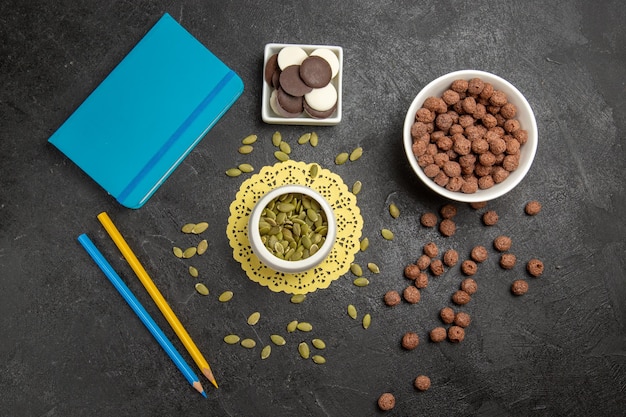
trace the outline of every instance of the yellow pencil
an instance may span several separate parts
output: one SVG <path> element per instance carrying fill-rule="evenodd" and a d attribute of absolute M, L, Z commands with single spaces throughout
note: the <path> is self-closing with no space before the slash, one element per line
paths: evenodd
<path fill-rule="evenodd" d="M 161 312 L 164 316 L 202 372 L 217 389 L 218 386 L 208 363 L 199 350 L 156 286 L 143 267 L 106 212 L 102 212 L 97 217 L 135 273 L 146 289 Z"/>

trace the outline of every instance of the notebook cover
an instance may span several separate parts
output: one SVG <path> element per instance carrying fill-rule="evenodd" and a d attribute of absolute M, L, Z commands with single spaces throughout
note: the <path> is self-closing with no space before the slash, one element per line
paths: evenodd
<path fill-rule="evenodd" d="M 243 92 L 243 83 L 236 73 L 228 67 L 172 18 L 166 13 L 50 138 L 49 142 L 61 151 L 123 205 L 135 209 L 142 206 Z"/>

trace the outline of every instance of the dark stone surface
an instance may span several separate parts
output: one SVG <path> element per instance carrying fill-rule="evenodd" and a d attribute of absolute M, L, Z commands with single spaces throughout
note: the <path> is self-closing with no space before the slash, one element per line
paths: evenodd
<path fill-rule="evenodd" d="M 59 2 L 4 0 L 0 10 L 0 416 L 134 416 L 360 416 L 380 414 L 375 403 L 382 392 L 394 392 L 398 404 L 389 415 L 468 416 L 626 416 L 626 377 L 625 170 L 626 6 L 622 1 L 392 2 L 321 1 L 315 2 L 136 1 L 95 1 Z M 358 198 L 371 248 L 357 257 L 358 263 L 377 262 L 383 272 L 365 289 L 353 287 L 350 275 L 309 296 L 303 305 L 291 305 L 286 294 L 275 294 L 249 280 L 234 259 L 225 234 L 230 205 L 242 180 L 225 177 L 224 171 L 235 163 L 240 139 L 253 132 L 262 138 L 250 159 L 257 168 L 274 162 L 270 137 L 277 128 L 292 143 L 311 128 L 267 125 L 260 120 L 263 46 L 271 42 L 341 45 L 344 49 L 344 119 L 339 126 L 318 128 L 320 147 L 294 147 L 293 159 L 316 161 L 340 174 L 348 185 L 359 179 L 365 186 Z M 168 12 L 243 78 L 246 92 L 142 209 L 123 209 L 46 140 L 164 12 Z M 446 239 L 417 225 L 419 216 L 446 203 L 417 182 L 400 147 L 402 123 L 408 106 L 421 87 L 443 73 L 466 68 L 484 69 L 507 78 L 526 95 L 536 114 L 540 135 L 537 159 L 525 180 L 512 192 L 488 206 L 500 213 L 500 222 L 491 229 L 480 225 L 479 213 L 459 204 L 457 235 Z M 203 379 L 208 401 L 196 394 L 75 240 L 80 233 L 88 233 L 191 364 L 190 359 L 95 218 L 100 211 L 108 211 L 212 365 L 221 388 L 215 390 Z M 433 239 L 441 248 L 455 247 L 464 259 L 475 244 L 489 245 L 497 234 L 509 234 L 519 263 L 512 271 L 501 271 L 491 248 L 489 260 L 478 268 L 479 291 L 463 309 L 473 317 L 462 344 L 428 343 L 427 332 L 440 323 L 437 315 L 462 280 L 457 267 L 431 282 L 417 305 L 384 306 L 382 296 L 388 289 L 404 289 L 403 267 L 418 258 L 422 245 Z M 326 366 L 299 359 L 295 346 L 309 335 L 288 335 L 289 344 L 261 362 L 258 352 L 224 344 L 222 338 L 231 331 L 254 338 L 263 346 L 293 318 L 313 322 L 316 336 L 326 340 Z M 210 252 L 196 263 L 212 295 L 200 298 L 182 263 L 171 255 L 171 246 L 189 244 L 178 230 L 184 222 L 206 220 L 210 221 Z M 547 270 L 517 299 L 508 290 L 513 279 L 526 276 L 522 264 L 533 256 L 543 259 Z M 373 324 L 366 332 L 344 312 L 349 302 L 373 316 Z M 335 168 L 334 155 L 361 145 L 366 152 L 359 162 Z M 399 347 L 402 335 L 409 330 L 420 334 L 421 346 L 410 352 Z M 523 205 L 535 198 L 545 207 L 536 218 L 523 215 Z M 430 375 L 432 388 L 420 393 L 411 385 L 418 374 Z M 244 321 L 253 310 L 262 312 L 262 322 L 251 330 Z M 378 237 L 381 227 L 393 228 L 397 239 L 388 243 Z M 226 306 L 217 302 L 217 295 L 230 288 L 236 297 Z M 403 214 L 394 221 L 386 211 L 392 200 Z"/>

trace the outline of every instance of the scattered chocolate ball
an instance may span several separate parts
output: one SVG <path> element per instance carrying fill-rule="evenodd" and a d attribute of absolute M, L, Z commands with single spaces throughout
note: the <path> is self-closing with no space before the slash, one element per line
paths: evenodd
<path fill-rule="evenodd" d="M 378 404 L 379 408 L 383 411 L 387 411 L 392 410 L 395 406 L 395 397 L 390 393 L 383 393 L 379 398 L 378 400 Z"/>
<path fill-rule="evenodd" d="M 429 281 L 427 273 L 421 272 L 416 279 L 415 278 L 414 284 L 418 289 L 422 289 L 427 287 Z"/>
<path fill-rule="evenodd" d="M 420 391 L 425 391 L 429 389 L 431 385 L 431 382 L 429 377 L 424 375 L 420 375 L 415 379 L 414 384 L 415 388 L 419 390 Z"/>
<path fill-rule="evenodd" d="M 458 261 L 458 253 L 455 249 L 450 249 L 445 252 L 443 256 L 443 262 L 445 266 L 451 267 L 455 265 Z"/>
<path fill-rule="evenodd" d="M 447 204 L 442 207 L 441 206 L 440 213 L 442 218 L 445 219 L 450 219 L 454 217 L 457 213 L 457 210 L 455 206 L 451 204 Z"/>
<path fill-rule="evenodd" d="M 465 260 L 461 265 L 461 269 L 464 274 L 469 276 L 474 275 L 477 271 L 477 265 L 474 261 L 470 260 Z"/>
<path fill-rule="evenodd" d="M 488 258 L 488 254 L 487 249 L 483 246 L 478 245 L 480 246 L 475 246 L 472 250 L 470 256 L 475 262 L 483 262 Z"/>
<path fill-rule="evenodd" d="M 455 316 L 453 321 L 455 325 L 460 327 L 465 328 L 469 326 L 471 322 L 471 318 L 469 314 L 465 312 L 458 312 Z"/>
<path fill-rule="evenodd" d="M 502 268 L 507 270 L 511 269 L 515 266 L 516 262 L 516 256 L 510 253 L 505 253 L 501 255 L 500 261 L 499 263 Z"/>
<path fill-rule="evenodd" d="M 449 328 L 448 331 L 447 335 L 449 340 L 454 343 L 458 343 L 463 341 L 465 336 L 465 332 L 463 328 L 459 326 L 454 325 Z"/>
<path fill-rule="evenodd" d="M 428 212 L 430 213 L 425 213 L 421 216 L 420 221 L 421 224 L 425 227 L 430 227 L 428 228 L 434 227 L 437 223 L 437 216 L 433 213 Z"/>
<path fill-rule="evenodd" d="M 455 315 L 455 313 L 453 309 L 449 307 L 445 307 L 440 310 L 440 317 L 442 321 L 446 324 L 450 324 L 454 321 Z"/>
<path fill-rule="evenodd" d="M 477 290 L 477 283 L 474 279 L 470 278 L 465 278 L 461 283 L 461 289 L 470 295 L 476 294 Z"/>
<path fill-rule="evenodd" d="M 424 254 L 431 258 L 433 258 L 437 257 L 438 253 L 438 249 L 437 245 L 433 242 L 430 242 L 425 245 L 424 244 L 423 250 Z"/>
<path fill-rule="evenodd" d="M 398 305 L 401 301 L 401 299 L 400 295 L 397 291 L 393 290 L 391 290 L 384 294 L 384 301 L 387 306 L 394 306 Z"/>
<path fill-rule="evenodd" d="M 450 219 L 445 219 L 443 220 L 442 220 L 439 226 L 439 230 L 442 235 L 446 237 L 449 237 L 455 234 L 456 230 L 456 224 Z"/>
<path fill-rule="evenodd" d="M 436 342 L 441 342 L 446 339 L 447 335 L 446 329 L 443 327 L 437 327 L 433 329 L 432 329 L 429 334 L 431 341 Z"/>
<path fill-rule="evenodd" d="M 414 286 L 408 286 L 403 292 L 403 296 L 405 300 L 411 304 L 414 304 L 420 301 L 421 295 L 419 289 Z"/>
<path fill-rule="evenodd" d="M 491 210 L 486 212 L 485 212 L 482 217 L 483 223 L 487 226 L 492 226 L 496 224 L 498 222 L 499 218 L 498 214 L 495 211 Z"/>
<path fill-rule="evenodd" d="M 471 300 L 471 296 L 466 292 L 462 290 L 457 290 L 452 296 L 452 300 L 455 304 L 460 305 L 464 305 L 470 302 Z"/>
<path fill-rule="evenodd" d="M 415 280 L 419 275 L 421 271 L 418 265 L 414 264 L 410 264 L 405 267 L 404 272 L 405 277 L 411 280 Z"/>
<path fill-rule="evenodd" d="M 495 238 L 493 244 L 494 248 L 500 252 L 504 252 L 509 250 L 511 248 L 512 242 L 511 238 L 507 236 L 502 235 Z"/>
<path fill-rule="evenodd" d="M 444 267 L 442 261 L 438 259 L 434 259 L 430 264 L 430 268 L 431 272 L 434 276 L 439 276 L 443 274 L 444 272 Z"/>
<path fill-rule="evenodd" d="M 541 210 L 542 206 L 540 202 L 536 201 L 531 201 L 526 204 L 525 209 L 525 213 L 528 215 L 533 216 L 538 214 Z"/>
<path fill-rule="evenodd" d="M 519 279 L 513 282 L 511 286 L 511 290 L 514 295 L 519 296 L 526 294 L 529 288 L 528 284 L 525 280 Z"/>
<path fill-rule="evenodd" d="M 401 344 L 404 349 L 411 350 L 415 349 L 419 344 L 419 338 L 417 334 L 413 332 L 408 332 L 403 335 L 402 339 Z"/>
<path fill-rule="evenodd" d="M 534 277 L 538 277 L 542 274 L 544 270 L 544 266 L 543 262 L 538 259 L 531 259 L 527 264 L 527 269 L 528 273 Z"/>
<path fill-rule="evenodd" d="M 431 263 L 431 259 L 429 256 L 425 255 L 421 255 L 418 259 L 416 263 L 416 264 L 420 271 L 423 271 L 427 269 Z"/>

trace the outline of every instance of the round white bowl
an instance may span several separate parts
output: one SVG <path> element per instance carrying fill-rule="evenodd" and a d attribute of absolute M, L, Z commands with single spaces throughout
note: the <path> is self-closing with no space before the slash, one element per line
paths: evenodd
<path fill-rule="evenodd" d="M 403 139 L 405 151 L 409 162 L 414 171 L 424 184 L 437 193 L 449 199 L 461 202 L 479 202 L 492 200 L 502 196 L 517 186 L 527 173 L 531 166 L 536 153 L 538 141 L 538 134 L 535 116 L 528 102 L 521 92 L 509 82 L 498 76 L 487 72 L 475 70 L 461 70 L 444 75 L 434 80 L 424 87 L 415 98 L 407 111 L 403 131 Z M 415 120 L 415 114 L 422 106 L 426 98 L 433 96 L 440 97 L 450 86 L 454 80 L 459 79 L 469 80 L 473 78 L 479 78 L 492 84 L 496 90 L 501 90 L 507 95 L 508 101 L 514 104 L 517 108 L 517 114 L 515 118 L 520 122 L 521 128 L 528 131 L 528 140 L 521 148 L 519 167 L 514 171 L 503 181 L 487 189 L 480 189 L 474 193 L 467 194 L 460 191 L 454 192 L 438 185 L 430 178 L 426 176 L 423 170 L 418 164 L 417 160 L 412 151 L 413 140 L 411 136 L 411 128 Z"/>
<path fill-rule="evenodd" d="M 318 265 L 325 260 L 334 245 L 337 233 L 337 224 L 333 209 L 323 196 L 316 191 L 308 187 L 299 185 L 285 185 L 274 189 L 265 194 L 255 205 L 251 212 L 248 225 L 248 234 L 249 240 L 252 250 L 262 263 L 277 271 L 285 273 L 294 273 L 303 272 L 311 269 Z M 294 261 L 289 261 L 278 258 L 269 251 L 267 249 L 263 243 L 259 231 L 259 223 L 263 210 L 269 203 L 273 199 L 281 195 L 289 193 L 298 193 L 309 196 L 318 202 L 325 214 L 328 224 L 328 232 L 324 243 L 315 254 L 305 259 Z"/>

